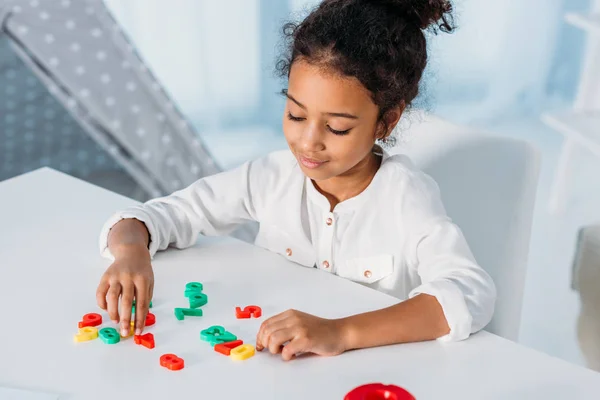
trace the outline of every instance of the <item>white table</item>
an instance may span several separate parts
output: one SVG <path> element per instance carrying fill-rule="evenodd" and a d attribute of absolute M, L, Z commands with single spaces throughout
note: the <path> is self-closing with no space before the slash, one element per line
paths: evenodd
<path fill-rule="evenodd" d="M 158 322 L 147 330 L 155 335 L 157 347 L 151 350 L 135 345 L 130 338 L 116 345 L 106 345 L 99 340 L 77 344 L 72 342 L 78 322 L 84 314 L 98 311 L 95 301 L 95 290 L 100 276 L 109 263 L 98 255 L 97 238 L 102 223 L 114 210 L 135 203 L 128 199 L 48 169 L 43 169 L 0 183 L 0 385 L 52 392 L 70 399 L 180 398 L 187 395 L 196 398 L 251 399 L 340 399 L 354 387 L 371 381 L 403 386 L 419 399 L 600 399 L 600 374 L 545 355 L 485 332 L 455 344 L 432 342 L 391 346 L 350 352 L 331 358 L 308 356 L 289 362 L 263 352 L 248 360 L 237 362 L 217 353 L 199 338 L 199 331 L 212 325 L 223 325 L 248 343 L 254 343 L 256 333 L 262 319 L 238 320 L 234 318 L 234 306 L 259 304 L 267 316 L 291 307 L 326 317 L 337 317 L 392 305 L 396 299 L 357 284 L 320 271 L 295 265 L 277 255 L 232 239 L 203 238 L 197 246 L 184 251 L 172 250 L 158 254 L 154 262 L 156 280 L 153 312 Z M 185 305 L 184 287 L 188 281 L 202 281 L 209 298 L 202 317 L 176 321 L 172 308 Z M 165 353 L 174 353 L 185 359 L 186 367 L 181 371 L 169 371 L 159 366 L 159 356 Z"/>

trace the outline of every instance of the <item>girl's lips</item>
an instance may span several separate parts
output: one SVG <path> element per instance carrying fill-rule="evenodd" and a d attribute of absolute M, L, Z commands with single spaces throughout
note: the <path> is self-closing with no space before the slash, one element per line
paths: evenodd
<path fill-rule="evenodd" d="M 327 161 L 322 161 L 309 158 L 302 156 L 300 156 L 300 162 L 306 167 L 312 169 L 317 168 L 325 163 Z"/>

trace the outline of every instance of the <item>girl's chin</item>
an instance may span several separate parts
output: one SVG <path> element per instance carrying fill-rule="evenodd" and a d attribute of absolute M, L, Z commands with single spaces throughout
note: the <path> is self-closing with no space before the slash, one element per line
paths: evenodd
<path fill-rule="evenodd" d="M 304 175 L 311 179 L 312 180 L 317 181 L 317 182 L 326 180 L 336 176 L 331 174 L 331 172 L 326 169 L 313 169 L 307 168 L 301 165 L 301 170 L 303 171 Z"/>

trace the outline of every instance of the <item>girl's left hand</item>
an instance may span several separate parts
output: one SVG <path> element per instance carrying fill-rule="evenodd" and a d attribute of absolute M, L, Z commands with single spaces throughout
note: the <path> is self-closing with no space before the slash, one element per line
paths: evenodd
<path fill-rule="evenodd" d="M 256 348 L 259 352 L 266 348 L 273 354 L 281 353 L 284 360 L 289 360 L 299 353 L 310 352 L 325 356 L 332 356 L 340 354 L 346 350 L 344 343 L 344 330 L 340 320 L 333 320 L 325 319 L 294 310 L 289 310 L 263 321 L 259 330 L 256 341 Z"/>

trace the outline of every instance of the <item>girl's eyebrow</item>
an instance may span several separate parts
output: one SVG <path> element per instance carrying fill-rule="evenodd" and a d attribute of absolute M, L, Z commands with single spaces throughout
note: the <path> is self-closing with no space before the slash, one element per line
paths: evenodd
<path fill-rule="evenodd" d="M 335 117 L 341 117 L 351 119 L 359 119 L 359 117 L 351 114 L 346 113 L 330 112 L 325 112 L 324 115 L 327 115 Z M 287 89 L 282 89 L 281 93 L 296 104 L 301 108 L 306 111 L 306 106 L 305 106 L 297 100 L 291 95 L 289 94 Z"/>

